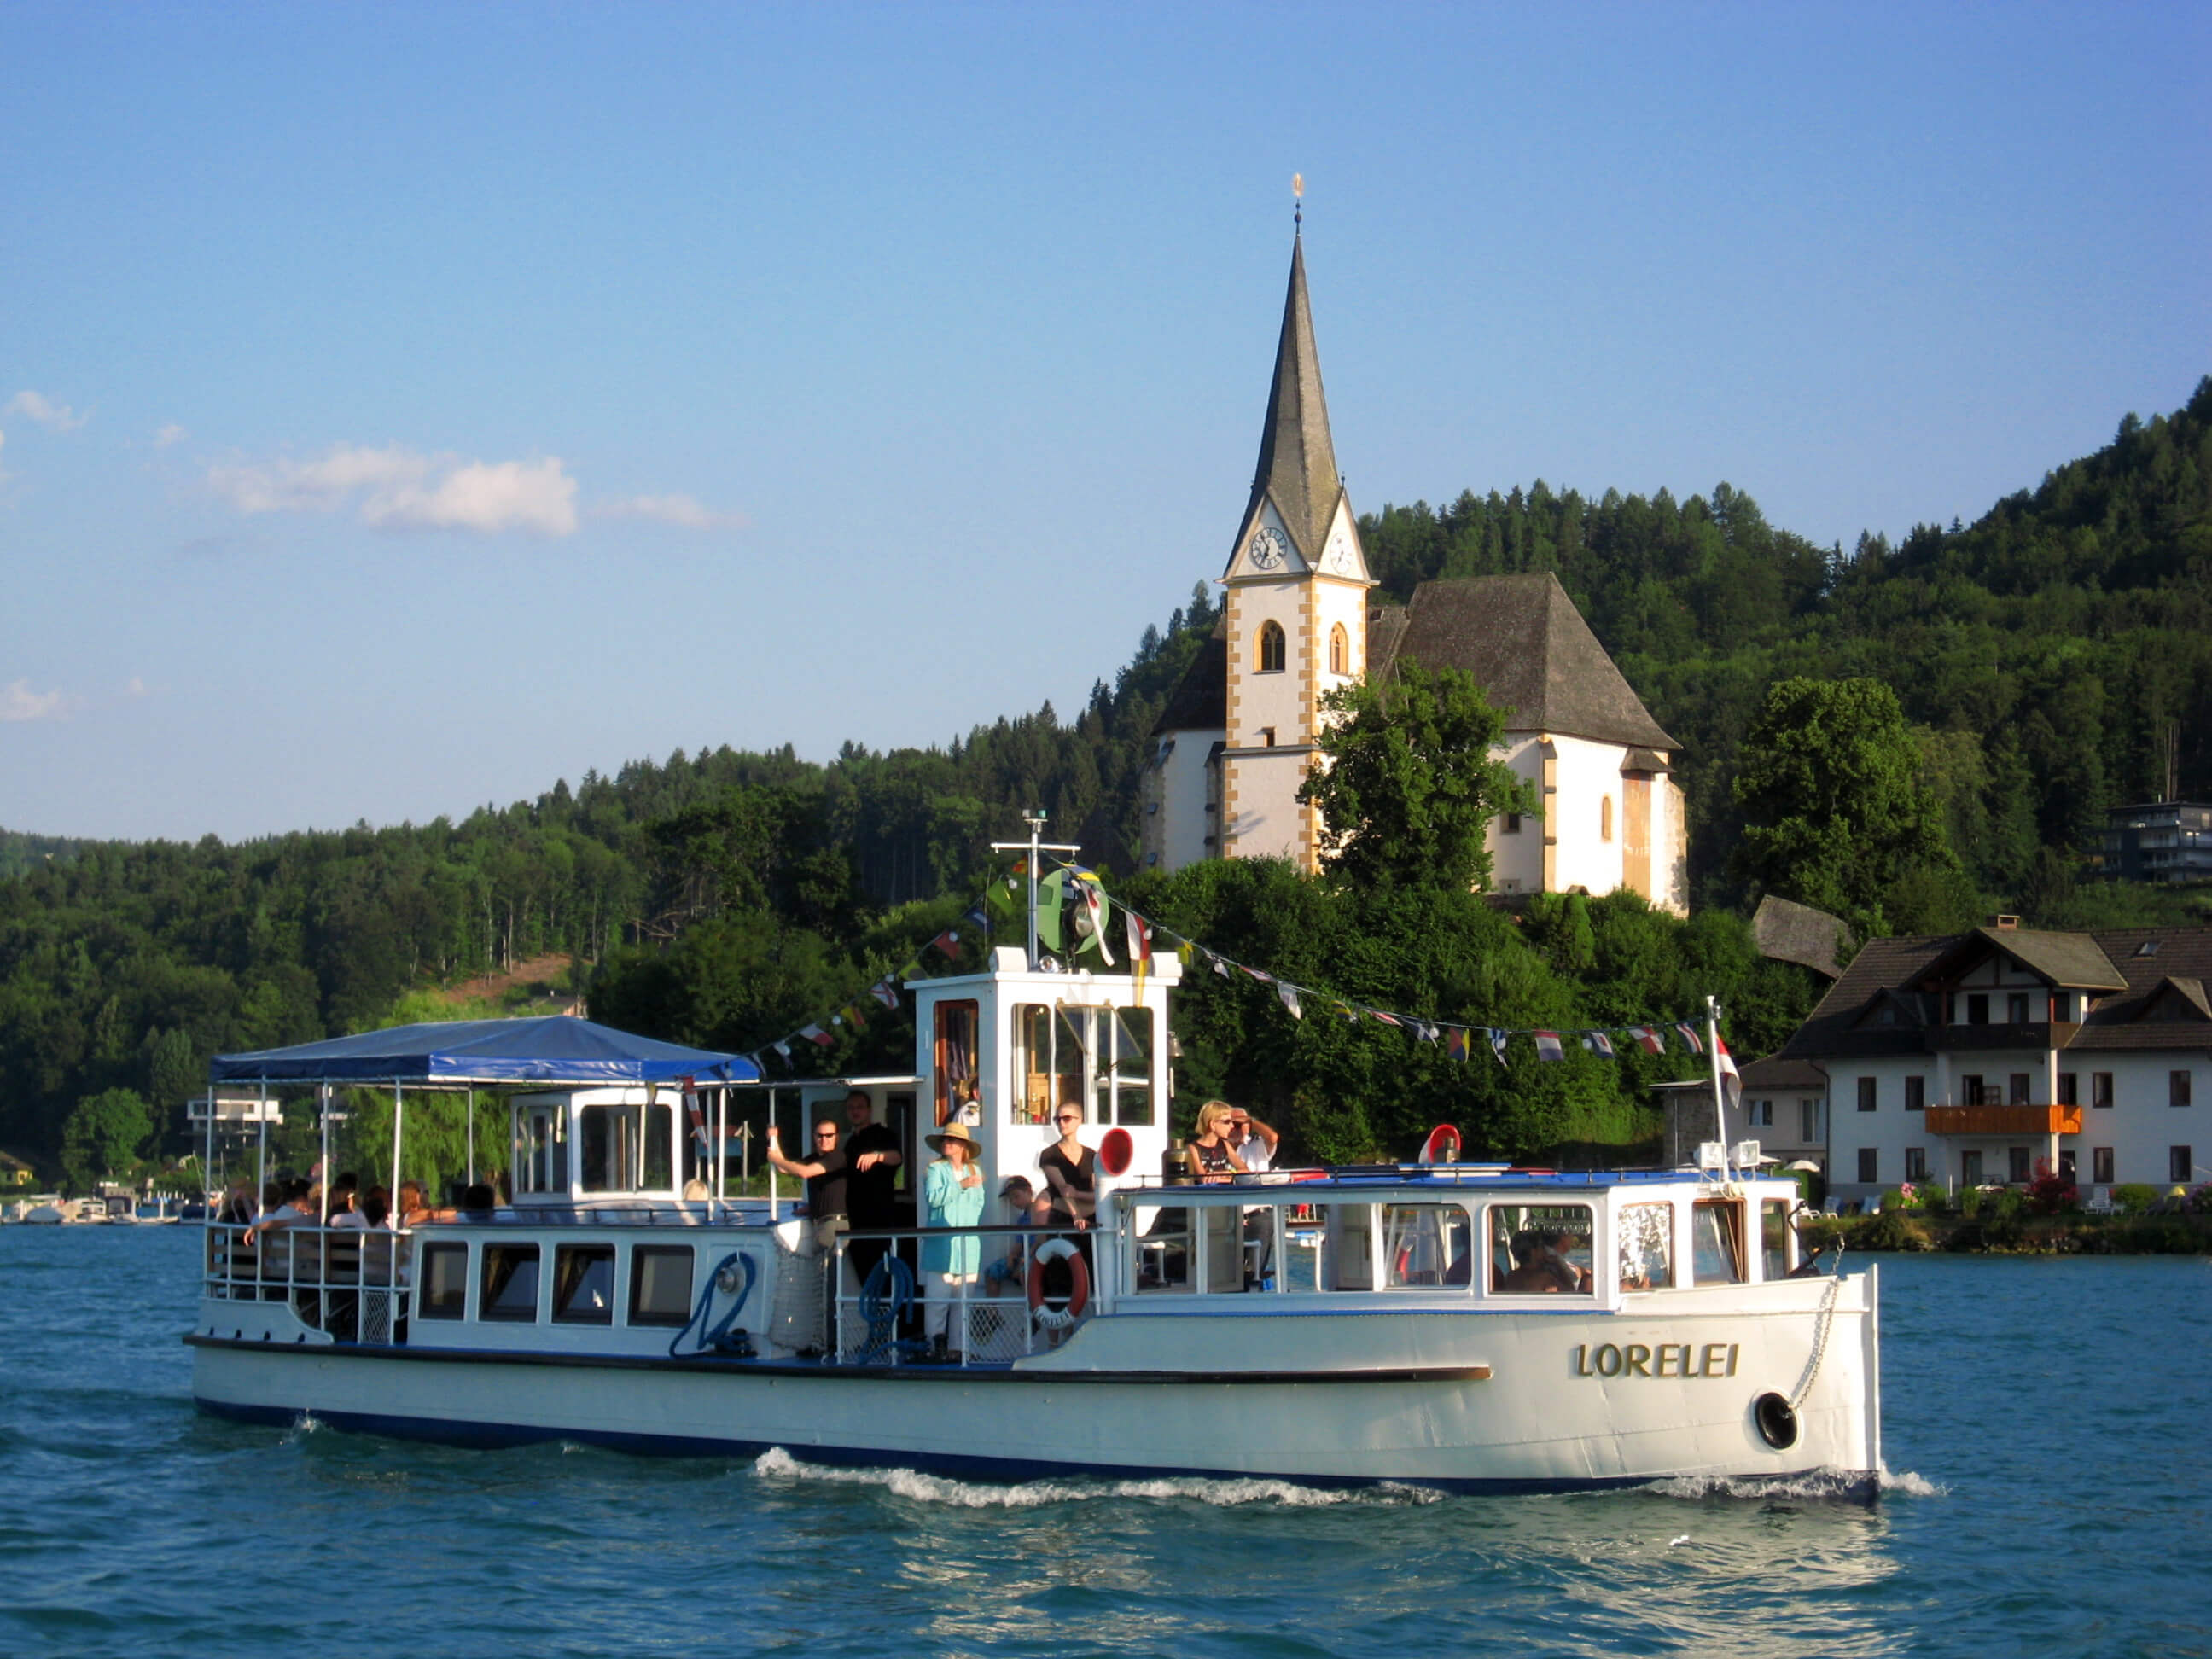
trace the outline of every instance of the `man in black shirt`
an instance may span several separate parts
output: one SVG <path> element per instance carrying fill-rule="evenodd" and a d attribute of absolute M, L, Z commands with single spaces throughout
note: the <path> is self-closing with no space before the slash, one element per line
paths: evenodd
<path fill-rule="evenodd" d="M 872 1102 L 866 1091 L 854 1089 L 845 1103 L 849 1132 L 842 1146 L 848 1175 L 847 1195 L 851 1226 L 856 1231 L 888 1229 L 897 1225 L 896 1192 L 897 1170 L 903 1160 L 896 1135 L 888 1126 L 872 1122 Z M 884 1239 L 854 1239 L 847 1249 L 859 1282 L 864 1286 L 877 1263 L 890 1249 L 890 1241 Z"/>
<path fill-rule="evenodd" d="M 773 1121 L 768 1126 L 767 1156 L 776 1170 L 806 1180 L 808 1211 L 822 1266 L 824 1292 L 824 1345 L 829 1343 L 835 1328 L 835 1249 L 838 1236 L 848 1229 L 850 1178 L 846 1154 L 839 1146 L 839 1132 L 834 1119 L 823 1118 L 813 1127 L 813 1146 L 804 1161 L 786 1157 L 781 1150 Z"/>

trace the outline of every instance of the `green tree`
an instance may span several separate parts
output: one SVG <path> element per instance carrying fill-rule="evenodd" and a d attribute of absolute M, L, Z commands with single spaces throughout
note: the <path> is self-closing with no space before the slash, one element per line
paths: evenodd
<path fill-rule="evenodd" d="M 125 1171 L 136 1161 L 154 1132 L 154 1121 L 144 1100 L 133 1090 L 115 1087 L 81 1099 L 70 1114 L 64 1128 L 62 1161 L 64 1174 L 73 1190 L 90 1189 L 103 1176 Z"/>
<path fill-rule="evenodd" d="M 1353 683 L 1325 694 L 1321 706 L 1336 719 L 1325 726 L 1318 743 L 1326 762 L 1312 769 L 1297 798 L 1319 807 L 1331 842 L 1323 862 L 1338 883 L 1357 889 L 1440 888 L 1468 892 L 1487 885 L 1492 866 L 1486 840 L 1491 818 L 1501 811 L 1534 811 L 1533 795 L 1492 751 L 1504 733 L 1503 720 L 1470 676 L 1450 667 L 1432 671 L 1407 659 L 1388 681 Z"/>
<path fill-rule="evenodd" d="M 1889 931 L 1888 907 L 1901 882 L 1910 878 L 1917 895 L 1931 875 L 1948 878 L 1958 870 L 1942 823 L 1940 807 L 1921 781 L 1921 750 L 1893 691 L 1880 681 L 1865 678 L 1829 681 L 1797 678 L 1773 684 L 1747 732 L 1733 795 L 1747 822 L 1736 858 L 1740 873 L 1765 889 L 1839 915 L 1866 937 Z"/>

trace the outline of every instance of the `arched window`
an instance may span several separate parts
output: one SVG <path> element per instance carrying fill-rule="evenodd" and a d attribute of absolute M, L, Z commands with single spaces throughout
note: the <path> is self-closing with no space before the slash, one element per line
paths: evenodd
<path fill-rule="evenodd" d="M 1349 642 L 1346 631 L 1340 623 L 1332 628 L 1329 643 L 1329 669 L 1332 673 L 1341 676 L 1348 676 L 1351 672 Z"/>
<path fill-rule="evenodd" d="M 1613 833 L 1613 811 L 1612 798 L 1608 794 L 1601 797 L 1600 830 L 1601 842 L 1611 842 Z"/>
<path fill-rule="evenodd" d="M 1285 661 L 1285 637 L 1283 629 L 1273 620 L 1264 623 L 1259 633 L 1257 671 L 1261 672 L 1279 672 L 1284 671 Z"/>

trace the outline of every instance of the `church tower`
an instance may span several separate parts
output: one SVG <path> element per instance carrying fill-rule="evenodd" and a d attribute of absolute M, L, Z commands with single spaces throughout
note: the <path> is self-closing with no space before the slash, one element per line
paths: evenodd
<path fill-rule="evenodd" d="M 1300 226 L 1295 238 L 1273 376 L 1251 492 L 1223 580 L 1225 586 L 1226 720 L 1220 763 L 1219 856 L 1287 856 L 1310 873 L 1318 866 L 1321 831 L 1318 813 L 1296 799 L 1316 757 L 1323 693 L 1360 678 L 1366 668 L 1366 592 L 1372 586 L 1351 505 L 1336 467 L 1308 299 Z"/>

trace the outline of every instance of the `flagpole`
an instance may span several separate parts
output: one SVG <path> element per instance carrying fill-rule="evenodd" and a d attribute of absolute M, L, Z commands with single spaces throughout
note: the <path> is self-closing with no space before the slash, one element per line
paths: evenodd
<path fill-rule="evenodd" d="M 1049 850 L 1073 854 L 1079 850 L 1079 847 L 1042 843 L 1041 836 L 1048 816 L 1042 808 L 1024 809 L 1023 817 L 1030 836 L 1027 843 L 1028 914 L 1027 968 L 1033 972 L 1039 967 L 1040 943 L 1038 924 L 1039 871 L 1042 851 Z M 1024 851 L 1021 843 L 990 843 L 993 851 Z"/>
<path fill-rule="evenodd" d="M 1721 1049 L 1717 1030 L 1718 1003 L 1716 998 L 1709 994 L 1707 998 L 1707 1047 L 1718 1140 L 1722 1150 L 1722 1169 L 1724 1180 L 1730 1178 L 1729 1162 L 1729 1146 L 1720 1059 Z"/>

